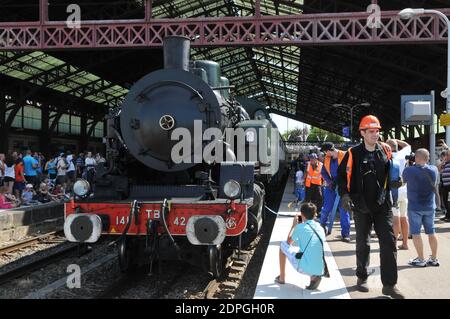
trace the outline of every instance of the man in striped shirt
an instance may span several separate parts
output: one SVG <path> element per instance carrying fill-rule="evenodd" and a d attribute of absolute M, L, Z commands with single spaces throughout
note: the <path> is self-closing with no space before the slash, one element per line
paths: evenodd
<path fill-rule="evenodd" d="M 448 202 L 449 195 L 448 195 L 450 191 L 450 152 L 448 149 L 447 151 L 447 156 L 445 162 L 441 164 L 440 170 L 442 174 L 443 192 L 443 198 L 444 204 L 446 208 L 446 216 L 441 219 L 448 222 L 450 221 L 450 212 Z"/>

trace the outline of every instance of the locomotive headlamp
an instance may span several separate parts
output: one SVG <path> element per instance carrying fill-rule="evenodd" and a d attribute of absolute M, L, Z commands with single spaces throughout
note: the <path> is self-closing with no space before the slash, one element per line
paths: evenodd
<path fill-rule="evenodd" d="M 224 187 L 224 191 L 225 195 L 231 199 L 234 199 L 240 196 L 241 192 L 241 187 L 239 183 L 237 181 L 233 180 L 229 180 L 229 181 L 225 183 Z"/>
<path fill-rule="evenodd" d="M 90 185 L 89 182 L 83 179 L 79 179 L 74 183 L 73 188 L 73 190 L 76 195 L 81 197 L 86 196 L 90 189 Z"/>

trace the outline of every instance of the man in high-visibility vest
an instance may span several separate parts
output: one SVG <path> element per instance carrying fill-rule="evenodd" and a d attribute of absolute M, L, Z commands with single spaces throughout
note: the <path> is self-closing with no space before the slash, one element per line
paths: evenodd
<path fill-rule="evenodd" d="M 389 176 L 392 154 L 388 145 L 379 141 L 381 125 L 377 117 L 370 115 L 362 117 L 359 127 L 360 132 L 363 138 L 363 142 L 348 150 L 338 168 L 338 189 L 342 205 L 345 210 L 353 209 L 356 235 L 356 251 L 357 267 L 356 271 L 357 281 L 357 289 L 362 292 L 369 292 L 367 281 L 370 252 L 370 232 L 373 225 L 378 238 L 380 249 L 380 264 L 381 280 L 383 285 L 382 293 L 397 299 L 404 299 L 403 295 L 396 286 L 398 277 L 396 240 L 393 231 L 393 222 L 392 203 L 389 194 L 390 188 L 397 188 L 401 186 L 401 182 L 391 182 Z"/>
<path fill-rule="evenodd" d="M 309 155 L 310 160 L 305 171 L 305 202 L 313 202 L 319 210 L 322 206 L 322 192 L 321 188 L 322 184 L 322 178 L 321 173 L 323 164 L 320 161 L 319 163 L 317 154 L 313 153 Z"/>
<path fill-rule="evenodd" d="M 322 177 L 326 184 L 323 195 L 324 201 L 320 218 L 320 223 L 324 229 L 327 229 L 326 233 L 331 235 L 331 229 L 334 222 L 335 212 L 332 212 L 336 200 L 337 194 L 336 190 L 337 184 L 338 166 L 344 157 L 345 152 L 336 149 L 333 143 L 329 142 L 325 142 L 320 150 L 326 153 L 321 173 Z M 349 212 L 340 207 L 339 211 L 341 228 L 341 237 L 343 242 L 350 242 L 350 216 Z"/>

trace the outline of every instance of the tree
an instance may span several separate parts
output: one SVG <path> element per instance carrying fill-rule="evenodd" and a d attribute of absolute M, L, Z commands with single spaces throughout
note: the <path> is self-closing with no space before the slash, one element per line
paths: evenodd
<path fill-rule="evenodd" d="M 297 127 L 294 129 L 285 132 L 282 136 L 285 141 L 297 142 L 302 141 L 306 141 L 308 137 L 309 133 L 310 135 L 309 127 L 305 125 L 301 128 Z"/>
<path fill-rule="evenodd" d="M 343 137 L 334 133 L 331 133 L 325 130 L 316 127 L 312 127 L 311 132 L 308 137 L 307 140 L 309 142 L 320 142 L 329 141 L 338 142 L 342 142 L 344 141 Z"/>

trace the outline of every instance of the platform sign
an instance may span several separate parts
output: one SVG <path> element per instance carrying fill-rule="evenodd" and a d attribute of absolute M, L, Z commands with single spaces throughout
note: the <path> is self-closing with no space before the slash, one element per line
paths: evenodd
<path fill-rule="evenodd" d="M 350 136 L 350 127 L 348 126 L 346 126 L 342 128 L 342 132 L 344 137 L 349 138 Z"/>
<path fill-rule="evenodd" d="M 450 126 L 450 114 L 442 114 L 439 118 L 440 127 L 441 126 Z"/>
<path fill-rule="evenodd" d="M 432 125 L 433 121 L 433 117 L 431 113 L 432 108 L 433 99 L 432 95 L 401 95 L 401 125 Z"/>

